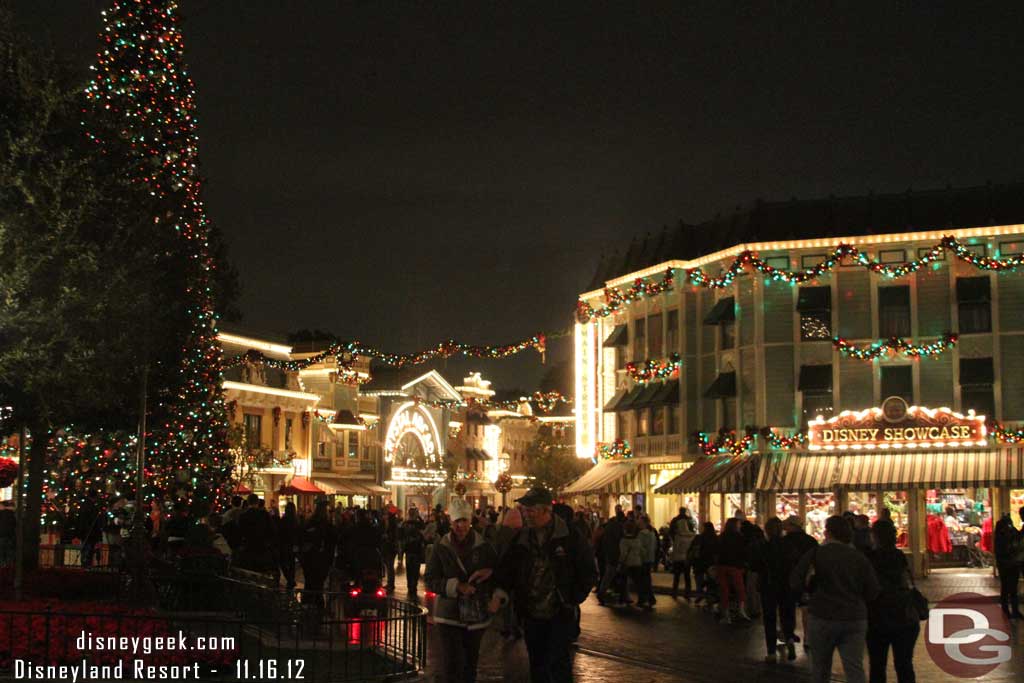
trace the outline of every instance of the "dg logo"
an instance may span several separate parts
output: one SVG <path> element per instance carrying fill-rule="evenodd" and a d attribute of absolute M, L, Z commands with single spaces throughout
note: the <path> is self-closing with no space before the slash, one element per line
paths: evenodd
<path fill-rule="evenodd" d="M 938 667 L 951 676 L 972 679 L 987 675 L 1012 657 L 1010 642 L 1011 638 L 1009 622 L 993 596 L 985 596 L 973 593 L 959 593 L 943 599 L 929 612 L 926 635 L 927 650 Z"/>

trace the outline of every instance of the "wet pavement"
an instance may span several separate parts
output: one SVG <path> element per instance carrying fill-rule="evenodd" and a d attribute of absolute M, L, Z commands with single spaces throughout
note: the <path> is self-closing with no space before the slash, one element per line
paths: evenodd
<path fill-rule="evenodd" d="M 654 611 L 646 612 L 634 607 L 614 608 L 600 607 L 593 595 L 583 606 L 582 633 L 573 659 L 576 682 L 628 681 L 632 683 L 709 682 L 721 683 L 725 681 L 773 682 L 809 680 L 809 661 L 800 646 L 796 662 L 764 663 L 765 646 L 760 621 L 727 625 L 718 622 L 706 611 L 687 602 L 660 595 Z M 507 642 L 493 629 L 484 637 L 478 681 L 528 682 L 527 657 L 523 641 Z M 922 582 L 918 585 L 932 601 L 957 592 L 970 591 L 988 595 L 997 594 L 996 584 L 990 575 L 965 572 L 938 576 Z M 1024 681 L 1024 625 L 1016 621 L 1011 636 L 1013 659 L 978 680 L 995 683 Z M 954 680 L 934 664 L 925 648 L 923 627 L 915 654 L 917 677 L 921 683 L 947 683 Z M 427 670 L 421 681 L 432 681 L 437 662 L 437 648 L 432 641 L 435 636 L 431 627 Z M 656 591 L 667 590 L 671 584 L 670 575 L 660 574 L 655 577 Z M 835 663 L 836 680 L 842 680 L 837 656 Z M 896 681 L 890 663 L 889 681 Z"/>

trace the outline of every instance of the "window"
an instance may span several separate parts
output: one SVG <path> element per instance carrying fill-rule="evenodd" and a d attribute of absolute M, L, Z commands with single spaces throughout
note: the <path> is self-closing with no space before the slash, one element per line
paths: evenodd
<path fill-rule="evenodd" d="M 628 361 L 627 356 L 628 346 L 617 346 L 615 349 L 615 367 L 618 371 L 624 369 Z"/>
<path fill-rule="evenodd" d="M 724 322 L 719 325 L 720 331 L 720 350 L 726 350 L 734 348 L 735 344 L 735 324 L 732 320 L 727 322 Z"/>
<path fill-rule="evenodd" d="M 666 349 L 667 354 L 676 353 L 680 352 L 678 332 L 679 318 L 679 314 L 678 310 L 670 310 L 667 314 Z"/>
<path fill-rule="evenodd" d="M 892 396 L 898 396 L 902 398 L 909 404 L 914 404 L 913 390 L 912 365 L 891 365 L 881 367 L 881 383 L 880 402 Z"/>
<path fill-rule="evenodd" d="M 802 287 L 799 291 L 797 309 L 800 315 L 800 323 L 801 339 L 806 341 L 813 340 L 826 340 L 832 338 L 831 325 L 831 288 L 827 286 L 819 287 Z"/>
<path fill-rule="evenodd" d="M 722 427 L 729 429 L 735 429 L 736 409 L 736 398 L 727 398 L 721 400 L 722 410 Z"/>
<path fill-rule="evenodd" d="M 651 431 L 652 435 L 661 435 L 665 433 L 665 422 L 664 409 L 661 405 L 650 409 L 652 413 L 652 427 Z"/>
<path fill-rule="evenodd" d="M 637 360 L 641 360 L 646 358 L 646 319 L 640 318 L 634 321 L 634 352 L 633 357 Z"/>
<path fill-rule="evenodd" d="M 317 454 L 319 458 L 324 458 L 327 456 L 326 447 L 326 443 L 321 441 L 317 445 Z"/>
<path fill-rule="evenodd" d="M 662 318 L 662 314 L 655 314 L 648 317 L 648 336 L 649 358 L 661 358 L 663 351 L 662 343 L 663 339 Z"/>
<path fill-rule="evenodd" d="M 961 358 L 959 378 L 961 389 L 961 407 L 963 412 L 973 409 L 976 414 L 995 419 L 994 385 L 994 371 L 993 360 L 990 356 L 985 358 Z"/>
<path fill-rule="evenodd" d="M 893 286 L 891 287 L 879 287 L 878 291 L 879 309 L 879 333 L 882 338 L 897 337 L 911 337 L 910 288 L 907 286 Z"/>
<path fill-rule="evenodd" d="M 649 432 L 649 410 L 645 408 L 636 411 L 637 427 L 637 436 L 646 436 Z"/>
<path fill-rule="evenodd" d="M 285 421 L 284 444 L 284 448 L 287 452 L 292 450 L 293 418 L 286 418 Z"/>
<path fill-rule="evenodd" d="M 957 278 L 957 295 L 959 318 L 960 333 L 986 333 L 991 331 L 990 279 L 986 276 Z"/>
<path fill-rule="evenodd" d="M 358 432 L 347 432 L 348 450 L 348 458 L 358 458 L 359 454 L 359 439 Z"/>
<path fill-rule="evenodd" d="M 801 429 L 806 430 L 808 423 L 813 420 L 819 415 L 823 416 L 826 420 L 832 417 L 833 409 L 833 396 L 831 392 L 802 392 L 802 412 Z"/>
<path fill-rule="evenodd" d="M 262 415 L 245 413 L 244 416 L 244 430 L 245 444 L 246 448 L 253 449 L 259 448 L 261 444 Z"/>

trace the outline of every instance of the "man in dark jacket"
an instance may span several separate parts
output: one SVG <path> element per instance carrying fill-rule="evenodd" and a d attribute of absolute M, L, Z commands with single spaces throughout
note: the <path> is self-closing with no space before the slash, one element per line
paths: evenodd
<path fill-rule="evenodd" d="M 76 534 L 82 542 L 81 559 L 81 566 L 88 567 L 92 565 L 95 546 L 100 540 L 104 525 L 97 502 L 97 494 L 96 490 L 90 490 L 79 509 L 76 527 Z"/>
<path fill-rule="evenodd" d="M 868 621 L 868 604 L 878 596 L 880 588 L 875 570 L 866 557 L 852 546 L 853 531 L 849 521 L 839 516 L 830 516 L 826 522 L 824 544 L 802 557 L 790 576 L 790 587 L 793 591 L 806 589 L 809 574 L 813 571 L 813 586 L 809 603 L 809 617 L 806 636 L 811 658 L 813 683 L 827 683 L 831 678 L 832 659 L 835 649 L 839 651 L 846 679 L 850 683 L 864 683 L 866 679 L 863 662 Z"/>
<path fill-rule="evenodd" d="M 600 541 L 605 570 L 598 588 L 598 599 L 601 604 L 605 604 L 608 589 L 614 587 L 622 600 L 626 594 L 625 587 L 625 578 L 618 569 L 619 557 L 619 550 L 623 527 L 626 518 L 621 505 L 616 505 L 615 514 L 604 526 Z"/>
<path fill-rule="evenodd" d="M 240 542 L 239 565 L 245 569 L 258 572 L 266 572 L 274 567 L 273 556 L 271 549 L 271 544 L 274 540 L 274 533 L 270 516 L 264 507 L 258 495 L 254 493 L 249 496 L 247 501 L 248 507 L 238 518 L 238 525 Z"/>
<path fill-rule="evenodd" d="M 552 493 L 543 487 L 535 487 L 516 502 L 525 506 L 528 526 L 520 530 L 500 562 L 495 575 L 498 587 L 490 611 L 495 611 L 508 600 L 508 590 L 513 593 L 517 611 L 524 619 L 525 637 L 530 663 L 530 678 L 533 683 L 563 683 L 573 681 L 569 647 L 575 625 L 575 610 L 588 596 L 595 579 L 593 554 L 586 540 L 573 528 L 552 513 Z"/>
<path fill-rule="evenodd" d="M 789 588 L 789 578 L 803 556 L 818 546 L 818 542 L 804 531 L 803 520 L 794 514 L 784 521 L 784 535 L 780 542 L 779 572 L 786 590 L 779 595 L 779 614 L 781 631 L 786 640 L 787 657 L 791 662 L 795 657 L 795 643 L 799 641 L 795 633 L 796 623 L 796 608 L 803 594 L 803 590 L 794 590 Z"/>
<path fill-rule="evenodd" d="M 401 528 L 401 535 L 405 557 L 408 598 L 415 603 L 418 599 L 417 590 L 420 577 L 421 567 L 426 557 L 426 543 L 423 533 L 426 526 L 420 516 L 417 508 L 410 508 L 406 519 Z"/>

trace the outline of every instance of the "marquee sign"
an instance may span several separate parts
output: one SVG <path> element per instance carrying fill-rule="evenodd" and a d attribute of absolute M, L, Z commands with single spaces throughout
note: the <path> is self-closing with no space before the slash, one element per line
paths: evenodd
<path fill-rule="evenodd" d="M 392 462 L 399 443 L 405 435 L 412 434 L 418 439 L 427 462 L 440 461 L 439 449 L 441 441 L 437 426 L 428 410 L 415 402 L 410 401 L 399 407 L 392 418 L 388 426 L 384 443 L 384 454 L 386 462 Z"/>
<path fill-rule="evenodd" d="M 987 446 L 985 416 L 975 414 L 972 409 L 965 415 L 954 412 L 948 408 L 931 409 L 918 406 L 908 406 L 901 397 L 890 397 L 883 402 L 882 406 L 857 412 L 845 411 L 826 421 L 821 415 L 808 424 L 808 449 L 813 450 L 884 449 Z"/>

